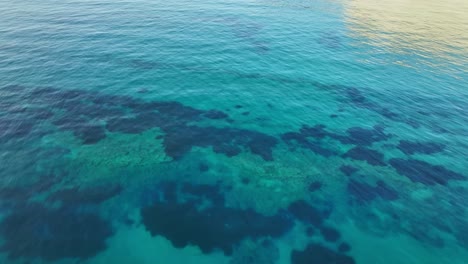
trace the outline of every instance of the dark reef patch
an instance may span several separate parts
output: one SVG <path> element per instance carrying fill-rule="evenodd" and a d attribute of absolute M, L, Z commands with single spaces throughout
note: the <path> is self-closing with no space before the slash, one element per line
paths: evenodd
<path fill-rule="evenodd" d="M 313 182 L 309 185 L 309 186 L 308 190 L 312 192 L 314 192 L 320 190 L 323 184 L 319 181 L 315 181 Z"/>
<path fill-rule="evenodd" d="M 315 232 L 315 229 L 312 227 L 310 226 L 306 228 L 306 235 L 309 237 L 313 236 Z"/>
<path fill-rule="evenodd" d="M 361 204 L 370 202 L 379 197 L 385 200 L 391 201 L 395 200 L 399 198 L 398 192 L 386 184 L 382 181 L 378 181 L 376 187 L 369 184 L 357 181 L 352 179 L 348 183 L 347 189 L 349 194 L 359 203 Z"/>
<path fill-rule="evenodd" d="M 227 255 L 231 255 L 233 246 L 248 237 L 255 238 L 267 236 L 276 237 L 283 235 L 289 229 L 291 224 L 289 220 L 278 215 L 276 216 L 267 217 L 250 210 L 243 211 L 224 207 L 213 207 L 202 210 L 198 210 L 192 203 L 170 204 L 157 202 L 151 206 L 147 207 L 142 210 L 143 223 L 152 235 L 162 235 L 171 241 L 175 247 L 182 248 L 188 245 L 196 245 L 205 253 L 209 253 L 216 249 L 220 249 Z"/>
<path fill-rule="evenodd" d="M 12 94 L 9 101 L 3 103 L 11 107 L 17 103 L 44 106 L 53 111 L 47 111 L 38 108 L 36 115 L 28 109 L 21 111 L 26 111 L 23 118 L 7 119 L 0 116 L 0 139 L 6 139 L 27 137 L 39 120 L 31 119 L 35 116 L 41 119 L 51 119 L 51 123 L 59 130 L 71 132 L 85 144 L 95 144 L 106 137 L 106 131 L 133 134 L 138 134 L 150 129 L 159 128 L 164 134 L 162 138 L 166 154 L 175 159 L 180 158 L 194 147 L 212 147 L 215 152 L 224 154 L 230 157 L 237 155 L 245 150 L 260 156 L 267 161 L 273 161 L 273 149 L 277 144 L 277 138 L 257 131 L 230 127 L 198 126 L 193 123 L 208 119 L 231 121 L 225 112 L 217 110 L 199 110 L 174 101 L 153 101 L 149 102 L 126 96 L 110 95 L 82 90 L 69 90 L 50 88 L 36 88 L 30 89 L 19 86 L 2 88 Z"/>
<path fill-rule="evenodd" d="M 205 117 L 209 119 L 224 119 L 230 117 L 227 114 L 221 111 L 215 110 L 208 110 L 202 115 Z"/>
<path fill-rule="evenodd" d="M 368 89 L 362 88 L 353 87 L 342 85 L 328 85 L 317 83 L 314 85 L 325 90 L 332 90 L 341 96 L 344 96 L 348 103 L 352 104 L 355 107 L 369 110 L 378 114 L 383 117 L 396 122 L 400 122 L 408 125 L 413 128 L 417 128 L 421 126 L 421 123 L 418 122 L 416 118 L 405 115 L 400 114 L 391 110 L 375 100 L 370 97 L 364 94 L 364 89 L 367 93 Z M 376 96 L 384 96 L 384 94 L 377 95 L 375 90 L 371 91 Z M 411 103 L 413 104 L 418 101 L 414 97 Z M 422 104 L 420 108 L 425 108 Z M 422 114 L 428 115 L 428 112 Z M 435 131 L 433 126 L 431 129 Z M 418 98 L 419 100 L 422 98 Z"/>
<path fill-rule="evenodd" d="M 121 193 L 122 189 L 123 189 L 121 185 L 113 185 L 109 186 L 101 186 L 82 188 L 75 187 L 71 188 L 63 189 L 55 192 L 50 195 L 47 200 L 53 202 L 57 201 L 61 201 L 63 206 L 73 206 L 89 204 L 99 204 Z"/>
<path fill-rule="evenodd" d="M 368 102 L 368 99 L 364 96 L 360 90 L 354 87 L 348 87 L 344 90 L 345 92 L 345 94 L 352 103 L 358 106 L 366 108 L 370 105 L 370 102 Z"/>
<path fill-rule="evenodd" d="M 209 166 L 205 163 L 201 162 L 200 164 L 199 162 L 199 171 L 201 172 L 205 172 L 209 170 Z"/>
<path fill-rule="evenodd" d="M 397 113 L 393 112 L 387 108 L 381 106 L 373 102 L 366 97 L 359 89 L 355 87 L 339 86 L 340 90 L 344 91 L 345 95 L 351 103 L 355 106 L 359 108 L 367 109 L 371 111 L 375 112 L 391 120 L 396 121 L 402 121 L 400 117 Z"/>
<path fill-rule="evenodd" d="M 348 193 L 353 197 L 360 203 L 366 203 L 372 201 L 377 198 L 377 194 L 374 190 L 374 186 L 354 180 L 350 180 L 347 186 Z"/>
<path fill-rule="evenodd" d="M 261 156 L 264 160 L 269 161 L 273 160 L 273 156 L 272 152 L 277 143 L 277 138 L 259 132 L 241 129 L 231 128 L 201 127 L 192 125 L 190 126 L 180 126 L 163 129 L 167 133 L 164 137 L 163 143 L 167 155 L 177 159 L 181 157 L 194 146 L 203 147 L 212 147 L 214 152 L 224 154 L 229 157 L 237 155 L 242 151 L 241 147 L 249 149 L 251 153 Z"/>
<path fill-rule="evenodd" d="M 332 209 L 329 204 L 323 209 L 319 209 L 302 200 L 291 203 L 287 209 L 290 214 L 299 221 L 305 224 L 306 229 L 305 230 L 307 236 L 310 237 L 314 235 L 317 229 L 319 230 L 321 235 L 326 241 L 331 242 L 337 242 L 342 236 L 340 232 L 329 224 L 327 224 L 327 219 L 331 216 Z"/>
<path fill-rule="evenodd" d="M 212 203 L 218 206 L 224 206 L 225 199 L 221 192 L 221 187 L 216 185 L 199 184 L 199 185 L 187 183 L 183 183 L 181 187 L 181 191 L 186 197 L 184 199 L 196 204 L 200 204 L 204 202 L 204 200 Z"/>
<path fill-rule="evenodd" d="M 416 153 L 427 154 L 432 154 L 436 153 L 441 152 L 445 149 L 445 146 L 441 144 L 433 142 L 414 142 L 405 140 L 401 140 L 398 145 L 397 148 L 407 155 L 411 155 Z"/>
<path fill-rule="evenodd" d="M 343 165 L 341 166 L 340 167 L 340 171 L 344 173 L 347 176 L 351 176 L 353 174 L 358 171 L 358 169 L 352 166 L 348 165 Z"/>
<path fill-rule="evenodd" d="M 298 131 L 300 132 L 287 132 L 281 135 L 281 137 L 284 141 L 288 142 L 291 141 L 295 141 L 300 144 L 304 144 L 304 142 L 308 142 L 307 138 L 311 136 L 305 133 L 304 134 L 304 129 L 306 129 L 310 127 L 305 125 Z"/>
<path fill-rule="evenodd" d="M 177 202 L 178 198 L 178 190 L 179 186 L 174 182 L 169 181 L 165 181 L 160 183 L 158 188 L 157 198 L 160 199 L 162 198 L 162 201 L 171 202 Z M 154 197 L 150 197 L 151 202 L 156 198 Z M 159 195 L 162 194 L 162 196 Z"/>
<path fill-rule="evenodd" d="M 468 225 L 463 221 L 462 221 L 458 223 L 456 227 L 456 232 L 454 232 L 454 235 L 457 240 L 458 244 L 466 249 L 468 249 L 468 236 L 465 235 L 468 234 Z"/>
<path fill-rule="evenodd" d="M 333 227 L 323 226 L 320 229 L 320 231 L 325 240 L 331 242 L 336 242 L 341 236 L 340 232 L 334 228 Z"/>
<path fill-rule="evenodd" d="M 357 127 L 353 127 L 346 130 L 346 135 L 338 134 L 333 132 L 327 131 L 325 125 L 320 124 L 312 127 L 307 125 L 303 125 L 298 132 L 286 132 L 281 135 L 282 140 L 289 144 L 295 143 L 304 148 L 309 149 L 318 154 L 327 157 L 338 154 L 334 151 L 326 148 L 321 145 L 321 139 L 328 138 L 336 140 L 343 144 L 351 144 L 359 146 L 369 146 L 376 142 L 377 142 L 386 140 L 392 136 L 385 134 L 383 126 L 376 125 L 371 129 Z"/>
<path fill-rule="evenodd" d="M 384 182 L 380 180 L 375 184 L 377 184 L 375 188 L 374 189 L 375 191 L 382 199 L 390 201 L 395 200 L 399 198 L 399 195 L 397 191 L 391 187 L 389 186 Z"/>
<path fill-rule="evenodd" d="M 343 242 L 339 245 L 338 250 L 341 252 L 347 252 L 351 250 L 351 246 L 347 243 L 345 242 Z"/>
<path fill-rule="evenodd" d="M 63 209 L 48 209 L 39 204 L 29 204 L 22 208 L 18 208 L 11 214 L 5 217 L 0 224 L 0 232 L 5 241 L 0 250 L 6 252 L 11 259 L 26 258 L 41 258 L 47 261 L 53 261 L 65 258 L 70 258 L 87 259 L 106 249 L 106 239 L 113 234 L 113 230 L 111 226 L 97 215 L 89 213 L 76 213 Z"/>
<path fill-rule="evenodd" d="M 365 161 L 369 164 L 375 166 L 385 166 L 386 164 L 384 161 L 384 155 L 378 151 L 366 148 L 367 147 L 356 146 L 344 154 L 343 157 L 347 157 L 356 160 Z"/>
<path fill-rule="evenodd" d="M 227 255 L 231 255 L 234 247 L 247 238 L 257 239 L 263 237 L 279 237 L 286 233 L 292 226 L 292 220 L 285 214 L 279 213 L 273 216 L 264 216 L 250 209 L 244 210 L 226 207 L 224 205 L 224 198 L 221 193 L 219 187 L 204 185 L 200 186 L 192 185 L 184 185 L 180 188 L 177 199 L 156 200 L 150 205 L 141 209 L 142 221 L 146 228 L 153 236 L 160 235 L 169 239 L 176 248 L 182 248 L 188 245 L 196 245 L 206 254 L 218 249 L 222 251 Z M 212 201 L 210 206 L 206 205 L 206 200 Z M 164 189 L 159 190 L 164 193 Z"/>
<path fill-rule="evenodd" d="M 23 120 L 19 119 L 17 120 L 9 118 L 5 118 L 0 116 L 0 141 L 7 141 L 12 139 L 16 139 L 26 137 L 30 134 L 34 127 L 35 123 L 27 119 Z"/>
<path fill-rule="evenodd" d="M 318 139 L 321 139 L 325 137 L 330 135 L 330 133 L 325 130 L 325 125 L 317 125 L 313 127 L 312 127 L 305 125 L 300 129 L 299 133 L 304 137 L 310 137 Z"/>
<path fill-rule="evenodd" d="M 419 223 L 412 223 L 408 225 L 410 227 L 406 230 L 409 235 L 418 241 L 432 246 L 436 248 L 442 248 L 446 245 L 444 241 L 436 232 L 432 232 L 432 231 L 427 225 Z"/>
<path fill-rule="evenodd" d="M 359 127 L 354 127 L 347 129 L 346 133 L 349 135 L 346 137 L 340 136 L 334 137 L 342 143 L 347 144 L 353 144 L 363 146 L 367 146 L 372 144 L 375 142 L 384 141 L 390 138 L 392 136 L 385 134 L 383 126 L 376 125 L 371 129 Z"/>
<path fill-rule="evenodd" d="M 304 147 L 311 150 L 312 151 L 317 154 L 325 157 L 329 157 L 337 154 L 335 151 L 328 149 L 322 146 L 320 143 L 316 142 L 308 142 L 304 144 L 301 145 Z"/>
<path fill-rule="evenodd" d="M 152 124 L 146 120 L 139 120 L 138 117 L 131 118 L 129 117 L 118 117 L 107 121 L 106 128 L 108 131 L 113 132 L 118 132 L 130 134 L 137 134 L 149 129 L 155 125 L 156 124 Z"/>
<path fill-rule="evenodd" d="M 59 178 L 52 175 L 43 175 L 39 180 L 31 184 L 26 185 L 22 186 L 7 186 L 0 188 L 0 205 L 7 205 L 10 207 L 14 207 L 18 205 L 27 203 L 27 201 L 35 195 L 40 194 L 50 189 L 54 185 L 59 182 Z"/>
<path fill-rule="evenodd" d="M 243 184 L 248 185 L 250 183 L 250 179 L 246 177 L 243 177 L 241 181 Z"/>
<path fill-rule="evenodd" d="M 299 220 L 305 223 L 309 223 L 317 227 L 321 226 L 325 219 L 329 217 L 328 212 L 324 212 L 312 206 L 305 201 L 303 199 L 299 201 L 294 202 L 288 207 L 288 211 L 293 215 Z"/>
<path fill-rule="evenodd" d="M 317 125 L 313 127 L 308 126 L 304 124 L 298 132 L 287 132 L 281 135 L 281 139 L 290 145 L 294 146 L 294 142 L 295 143 L 304 148 L 309 149 L 315 153 L 322 156 L 327 157 L 337 154 L 332 150 L 328 149 L 322 146 L 319 140 L 330 134 L 324 129 L 326 127 L 322 125 Z"/>
<path fill-rule="evenodd" d="M 411 127 L 416 129 L 421 127 L 421 124 L 416 120 L 411 118 L 404 121 L 404 123 L 408 124 L 410 127 L 411 125 Z"/>
<path fill-rule="evenodd" d="M 326 247 L 319 244 L 311 243 L 306 247 L 303 251 L 293 250 L 291 254 L 291 264 L 310 264 L 314 263 L 321 264 L 354 264 L 355 262 L 353 258 L 338 252 L 336 252 Z"/>
<path fill-rule="evenodd" d="M 389 161 L 391 166 L 400 174 L 409 178 L 413 182 L 418 182 L 427 185 L 434 185 L 438 184 L 443 185 L 447 185 L 449 180 L 464 180 L 467 178 L 465 176 L 458 173 L 450 170 L 440 165 L 433 165 L 428 163 L 424 161 L 413 159 L 407 159 L 394 158 Z"/>
<path fill-rule="evenodd" d="M 83 144 L 94 144 L 98 142 L 106 137 L 105 129 L 101 126 L 93 125 L 89 126 L 86 126 L 80 127 L 74 130 L 74 135 L 82 140 Z"/>

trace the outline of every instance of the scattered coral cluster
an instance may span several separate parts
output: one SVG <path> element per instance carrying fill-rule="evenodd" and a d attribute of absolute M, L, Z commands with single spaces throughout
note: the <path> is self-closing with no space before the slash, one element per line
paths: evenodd
<path fill-rule="evenodd" d="M 460 232 L 468 226 L 456 220 L 434 220 L 421 224 L 421 217 L 402 206 L 390 208 L 388 204 L 403 202 L 430 212 L 425 203 L 436 196 L 419 200 L 401 186 L 420 186 L 443 193 L 451 188 L 453 182 L 466 180 L 466 176 L 454 169 L 431 163 L 420 156 L 444 152 L 446 148 L 442 143 L 400 140 L 381 124 L 371 127 L 351 127 L 344 131 L 336 131 L 322 124 L 304 124 L 298 130 L 274 134 L 235 126 L 227 113 L 216 109 L 201 110 L 173 101 L 145 101 L 128 96 L 114 95 L 78 90 L 11 86 L 1 88 L 0 117 L 0 148 L 19 148 L 28 142 L 60 134 L 67 134 L 79 143 L 75 150 L 68 146 L 41 148 L 24 156 L 30 157 L 34 164 L 18 182 L 0 181 L 0 234 L 4 242 L 0 248 L 11 258 L 55 260 L 65 258 L 88 259 L 106 249 L 106 242 L 115 232 L 112 219 L 107 219 L 100 211 L 107 201 L 123 194 L 128 187 L 117 180 L 97 184 L 99 176 L 82 186 L 72 179 L 78 174 L 74 169 L 88 165 L 92 174 L 94 167 L 115 167 L 114 172 L 125 168 L 130 171 L 145 167 L 149 178 L 157 178 L 160 171 L 154 172 L 149 164 L 167 162 L 168 171 L 175 175 L 171 181 L 153 180 L 150 186 L 140 186 L 139 210 L 142 224 L 151 235 L 166 237 L 176 249 L 195 245 L 206 255 L 218 250 L 233 258 L 231 263 L 276 263 L 279 254 L 275 242 L 299 226 L 303 227 L 308 238 L 306 245 L 290 252 L 291 263 L 330 263 L 353 264 L 352 247 L 331 219 L 335 208 L 331 198 L 327 207 L 314 202 L 327 193 L 331 181 L 344 192 L 346 203 L 357 220 L 367 217 L 361 228 L 386 233 L 388 226 L 397 226 L 392 231 L 403 232 L 420 241 L 441 247 L 445 243 L 438 231 L 453 235 L 462 245 L 468 244 Z M 339 164 L 325 164 L 334 173 L 327 182 L 328 174 L 316 179 L 295 166 L 294 157 L 280 157 L 286 149 L 291 156 L 304 151 Z M 359 89 L 350 87 L 334 87 L 342 90 L 353 105 L 374 111 L 389 119 L 415 126 L 414 122 L 368 100 Z M 220 169 L 203 159 L 198 159 L 187 168 L 186 158 L 201 150 L 219 154 L 228 165 Z M 66 156 L 74 166 L 59 168 L 58 163 L 46 167 L 40 164 Z M 190 182 L 193 178 L 211 177 L 218 173 L 219 184 L 205 184 Z M 247 206 L 241 201 L 237 205 L 230 200 L 242 191 L 250 202 Z M 1 173 L 17 172 L 15 163 L 0 168 Z M 459 200 L 451 199 L 449 203 L 463 214 L 464 209 Z M 367 171 L 384 172 L 392 177 L 368 176 Z M 243 117 L 250 114 L 242 105 L 235 105 Z M 396 155 L 380 152 L 384 143 Z M 261 210 L 248 206 L 255 203 L 266 207 Z M 424 228 L 433 226 L 438 232 L 424 232 Z M 219 173 L 238 168 L 237 174 Z M 299 191 L 306 196 L 300 199 L 293 194 Z M 232 179 L 222 179 L 236 174 L 237 183 Z M 445 211 L 444 205 L 439 205 L 438 211 Z M 0 156 L 5 162 L 14 159 Z M 181 170 L 191 168 L 190 173 Z M 118 148 L 123 143 L 127 148 Z"/>

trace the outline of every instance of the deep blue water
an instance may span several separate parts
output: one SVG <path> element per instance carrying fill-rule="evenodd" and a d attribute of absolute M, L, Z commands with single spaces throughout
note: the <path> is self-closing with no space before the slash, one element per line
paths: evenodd
<path fill-rule="evenodd" d="M 160 1 L 156 0 L 114 1 L 82 0 L 0 1 L 0 263 L 219 263 L 417 264 L 468 264 L 468 3 L 459 0 L 439 1 L 296 0 Z"/>

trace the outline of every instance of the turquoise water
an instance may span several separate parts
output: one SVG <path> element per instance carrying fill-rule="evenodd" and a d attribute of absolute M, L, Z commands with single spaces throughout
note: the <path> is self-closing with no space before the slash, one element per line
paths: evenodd
<path fill-rule="evenodd" d="M 89 0 L 73 1 L 0 1 L 0 263 L 256 263 L 462 264 L 468 262 L 468 33 L 468 5 L 463 1 L 392 1 L 340 0 L 282 1 L 278 0 L 198 1 L 106 1 Z"/>

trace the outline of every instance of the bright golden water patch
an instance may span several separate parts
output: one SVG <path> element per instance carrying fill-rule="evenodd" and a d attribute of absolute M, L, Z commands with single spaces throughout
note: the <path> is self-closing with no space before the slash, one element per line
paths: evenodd
<path fill-rule="evenodd" d="M 466 64 L 468 49 L 468 0 L 450 0 L 446 1 L 430 0 L 351 0 L 344 3 L 344 18 L 347 25 L 352 34 L 358 37 L 364 37 L 370 44 L 387 48 L 392 52 L 406 54 L 413 53 L 424 57 L 432 55 L 459 65 Z"/>

